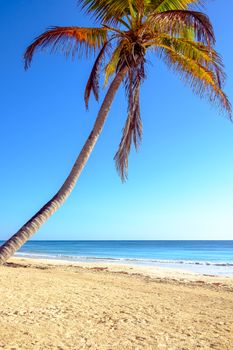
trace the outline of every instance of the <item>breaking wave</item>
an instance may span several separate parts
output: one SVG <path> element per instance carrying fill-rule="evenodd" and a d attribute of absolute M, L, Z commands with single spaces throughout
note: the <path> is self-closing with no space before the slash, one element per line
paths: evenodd
<path fill-rule="evenodd" d="M 29 252 L 16 252 L 15 256 L 28 258 L 47 259 L 54 259 L 70 261 L 85 262 L 102 262 L 100 261 L 107 262 L 114 262 L 138 264 L 147 265 L 162 264 L 166 264 L 184 265 L 215 266 L 224 267 L 233 267 L 233 261 L 227 262 L 220 262 L 206 261 L 200 260 L 202 261 L 188 260 L 177 260 L 155 259 L 151 259 L 129 258 L 103 257 L 89 256 L 76 256 L 72 255 L 54 254 L 37 253 Z"/>

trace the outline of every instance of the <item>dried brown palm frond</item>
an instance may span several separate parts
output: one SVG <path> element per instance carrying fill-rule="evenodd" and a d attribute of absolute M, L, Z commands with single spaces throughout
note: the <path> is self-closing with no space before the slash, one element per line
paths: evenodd
<path fill-rule="evenodd" d="M 192 11 L 188 11 L 175 10 L 171 11 L 167 11 L 160 13 L 156 13 L 152 15 L 148 21 L 150 25 L 155 24 L 155 30 L 161 33 L 166 33 L 174 37 L 183 37 L 188 29 L 193 29 L 194 36 L 194 40 L 211 45 L 215 44 L 215 37 L 212 25 L 209 19 L 205 14 L 198 12 Z"/>
<path fill-rule="evenodd" d="M 139 94 L 140 85 L 138 85 L 135 90 L 134 97 L 133 95 L 131 104 L 134 104 L 134 107 L 128 111 L 128 116 L 123 130 L 123 134 L 121 140 L 118 150 L 114 157 L 116 164 L 116 168 L 121 177 L 122 181 L 124 181 L 127 179 L 128 165 L 128 156 L 130 151 L 132 140 L 137 148 L 142 137 L 142 125 L 140 113 Z"/>
<path fill-rule="evenodd" d="M 88 80 L 86 86 L 84 94 L 84 97 L 86 108 L 88 108 L 88 105 L 91 91 L 93 91 L 95 98 L 98 102 L 99 92 L 99 75 L 100 66 L 104 58 L 106 49 L 108 44 L 110 44 L 108 40 L 107 42 L 105 42 L 100 51 L 95 61 L 93 66 Z"/>
<path fill-rule="evenodd" d="M 30 66 L 32 59 L 35 50 L 50 48 L 51 52 L 62 51 L 67 57 L 71 54 L 73 58 L 78 52 L 80 55 L 84 54 L 88 55 L 90 53 L 98 49 L 106 42 L 107 38 L 107 28 L 93 28 L 71 27 L 51 27 L 50 29 L 43 33 L 35 39 L 33 43 L 28 47 L 24 55 L 25 67 L 26 69 Z"/>
<path fill-rule="evenodd" d="M 116 163 L 116 168 L 121 177 L 122 181 L 124 181 L 127 179 L 128 165 L 128 158 L 132 141 L 137 151 L 142 138 L 142 124 L 140 110 L 140 88 L 141 84 L 145 78 L 144 66 L 144 62 L 143 60 L 137 68 L 131 68 L 128 73 L 125 83 L 125 90 L 128 97 L 128 114 L 124 128 L 122 133 L 122 137 L 119 145 L 117 153 L 115 155 L 114 159 Z"/>

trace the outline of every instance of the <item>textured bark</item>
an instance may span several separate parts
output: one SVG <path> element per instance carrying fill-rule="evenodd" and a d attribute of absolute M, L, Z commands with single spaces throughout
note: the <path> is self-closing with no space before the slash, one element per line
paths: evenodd
<path fill-rule="evenodd" d="M 41 227 L 52 214 L 56 212 L 65 201 L 73 189 L 81 173 L 103 128 L 105 122 L 112 102 L 117 91 L 128 69 L 125 67 L 118 73 L 112 82 L 105 97 L 98 114 L 93 128 L 87 140 L 77 158 L 72 169 L 64 183 L 59 190 L 50 201 L 49 201 L 28 221 L 20 228 L 18 232 L 14 235 L 0 247 L 0 265 L 4 263 L 10 257 Z"/>

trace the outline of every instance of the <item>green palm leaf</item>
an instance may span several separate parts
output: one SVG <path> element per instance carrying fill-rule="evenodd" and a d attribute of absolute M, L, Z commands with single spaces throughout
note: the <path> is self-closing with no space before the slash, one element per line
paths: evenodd
<path fill-rule="evenodd" d="M 220 79 L 222 72 L 217 64 L 212 68 L 202 64 L 196 59 L 191 58 L 180 51 L 171 46 L 164 46 L 160 52 L 164 62 L 175 72 L 179 74 L 180 78 L 186 83 L 192 87 L 192 91 L 201 97 L 209 96 L 210 101 L 216 103 L 223 109 L 227 111 L 229 117 L 231 117 L 231 105 L 227 97 L 224 93 L 221 88 L 221 84 Z"/>
<path fill-rule="evenodd" d="M 224 67 L 221 58 L 215 50 L 201 43 L 196 42 L 189 40 L 181 38 L 175 38 L 165 34 L 158 36 L 153 43 L 149 43 L 151 47 L 156 46 L 165 48 L 169 50 L 174 50 L 178 53 L 203 65 L 212 70 L 218 71 L 219 82 L 219 86 L 224 82 L 225 78 L 225 74 L 223 70 Z"/>
<path fill-rule="evenodd" d="M 203 1 L 201 0 L 150 0 L 148 5 L 156 11 L 157 13 L 172 10 L 185 10 L 191 5 L 199 5 L 203 3 Z"/>
<path fill-rule="evenodd" d="M 104 86 L 106 86 L 108 82 L 110 77 L 116 72 L 118 68 L 120 63 L 121 53 L 124 52 L 124 48 L 126 48 L 127 44 L 126 40 L 121 40 L 113 52 L 108 63 L 107 64 L 105 68 Z"/>
<path fill-rule="evenodd" d="M 99 1 L 93 0 L 79 0 L 78 2 L 81 4 L 83 9 L 85 9 L 88 14 L 92 14 L 95 19 L 105 24 L 110 23 L 118 23 L 118 21 L 122 18 L 127 15 L 130 15 L 130 4 L 131 0 L 97 0 Z"/>

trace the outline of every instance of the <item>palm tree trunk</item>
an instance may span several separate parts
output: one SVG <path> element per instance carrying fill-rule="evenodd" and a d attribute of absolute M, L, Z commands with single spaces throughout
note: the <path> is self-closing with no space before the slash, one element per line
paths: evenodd
<path fill-rule="evenodd" d="M 111 84 L 106 94 L 98 114 L 93 128 L 88 138 L 76 160 L 74 165 L 70 173 L 64 183 L 59 190 L 50 201 L 49 201 L 28 221 L 20 228 L 18 232 L 14 235 L 0 247 L 0 265 L 4 263 L 10 257 L 41 227 L 52 214 L 56 212 L 65 201 L 73 189 L 81 173 L 103 128 L 105 122 L 111 105 L 115 95 L 127 71 L 127 67 L 125 67 L 120 71 L 118 72 Z"/>

